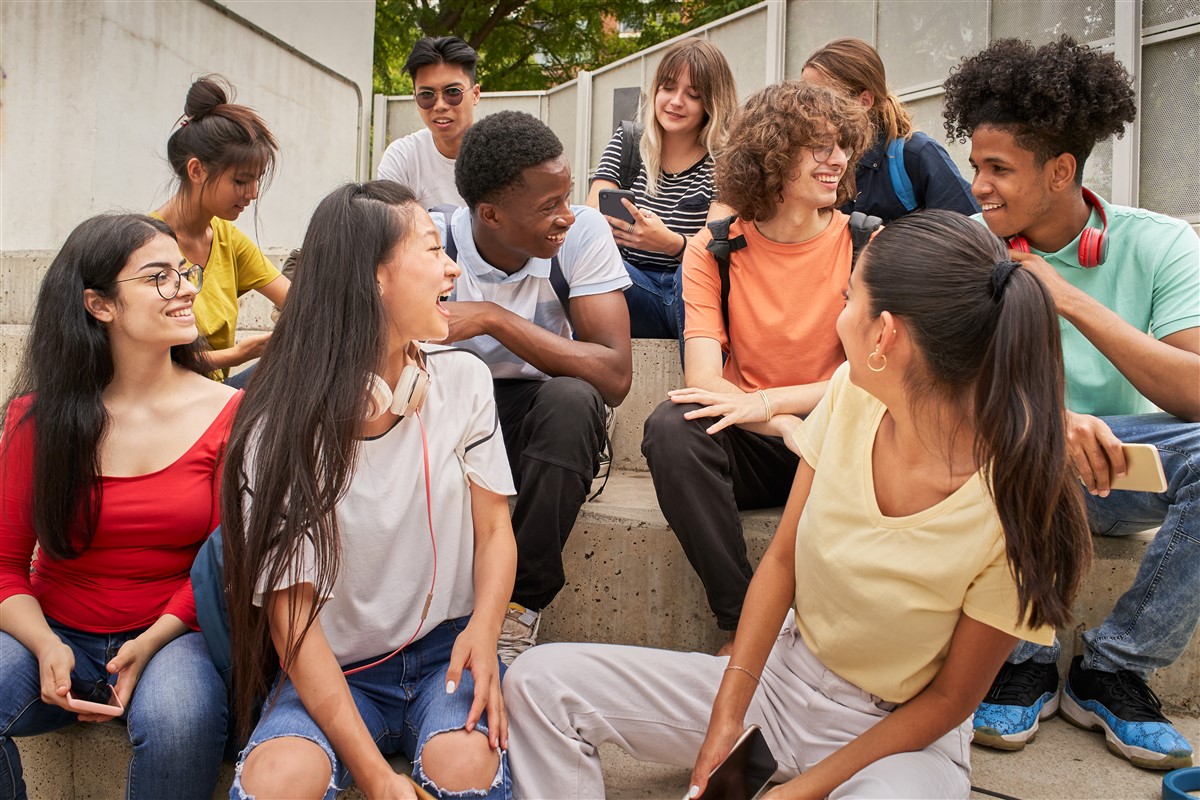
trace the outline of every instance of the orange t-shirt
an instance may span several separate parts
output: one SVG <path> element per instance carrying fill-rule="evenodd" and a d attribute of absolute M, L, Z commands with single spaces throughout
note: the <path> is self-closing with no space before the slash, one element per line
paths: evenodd
<path fill-rule="evenodd" d="M 712 238 L 707 226 L 690 239 L 683 262 L 683 292 L 685 304 L 685 339 L 705 337 L 717 340 L 728 354 L 722 376 L 745 391 L 826 381 L 846 358 L 834 325 L 845 304 L 843 293 L 851 271 L 852 243 L 847 216 L 835 210 L 827 229 L 806 242 L 787 244 L 770 241 L 752 224 L 739 219 L 730 226 L 729 239 L 744 235 L 748 245 L 730 255 L 729 332 L 722 319 L 720 281 L 716 260 L 704 247 Z"/>

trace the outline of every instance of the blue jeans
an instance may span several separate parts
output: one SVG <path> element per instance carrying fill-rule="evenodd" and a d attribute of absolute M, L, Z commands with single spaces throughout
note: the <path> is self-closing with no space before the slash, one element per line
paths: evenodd
<path fill-rule="evenodd" d="M 1186 423 L 1168 414 L 1157 414 L 1101 417 L 1117 438 L 1126 443 L 1148 443 L 1158 447 L 1168 487 L 1164 493 L 1113 491 L 1105 498 L 1085 493 L 1089 523 L 1094 535 L 1124 536 L 1159 525 L 1159 530 L 1144 555 L 1132 586 L 1119 598 L 1112 612 L 1100 627 L 1084 632 L 1084 668 L 1113 672 L 1125 668 L 1147 679 L 1154 670 L 1172 664 L 1187 646 L 1200 618 L 1200 424 Z M 1021 641 L 1007 660 L 1019 664 L 1031 658 L 1043 664 L 1058 661 L 1059 643 L 1046 648 Z"/>
<path fill-rule="evenodd" d="M 682 353 L 684 325 L 684 307 L 682 297 L 682 267 L 669 271 L 642 270 L 625 261 L 626 269 L 633 283 L 625 292 L 629 312 L 632 338 L 678 339 Z"/>
<path fill-rule="evenodd" d="M 190 632 L 168 643 L 150 660 L 139 680 L 124 716 L 132 746 L 126 793 L 127 798 L 211 798 L 217 782 L 226 734 L 226 689 L 211 661 L 201 633 Z M 76 723 L 76 714 L 41 701 L 38 662 L 31 652 L 6 633 L 0 635 L 0 799 L 25 798 L 26 792 L 18 750 L 13 738 L 46 733 Z M 72 675 L 88 683 L 103 678 L 115 683 L 115 677 L 107 675 L 105 665 L 124 643 L 142 631 L 98 635 L 76 630 L 46 619 L 53 631 L 72 649 L 76 661 Z"/>
<path fill-rule="evenodd" d="M 443 793 L 426 777 L 421 765 L 421 751 L 430 738 L 437 734 L 463 728 L 473 700 L 474 685 L 470 670 L 464 670 L 456 693 L 447 696 L 445 689 L 449 658 L 455 639 L 465 628 L 470 617 L 464 617 L 444 622 L 386 662 L 346 677 L 356 708 L 383 755 L 401 752 L 412 760 L 414 779 L 437 797 L 464 796 L 500 800 L 512 798 L 506 753 L 502 753 L 500 765 L 490 789 L 457 793 Z M 241 771 L 252 748 L 273 738 L 292 736 L 306 739 L 320 746 L 329 758 L 333 773 L 324 798 L 331 800 L 350 785 L 351 776 L 333 750 L 324 733 L 310 717 L 290 680 L 281 675 L 282 687 L 272 707 L 270 698 L 264 703 L 263 714 L 239 759 L 236 776 L 229 795 L 234 800 L 248 798 L 241 784 Z M 487 733 L 486 712 L 474 729 Z M 371 663 L 377 657 L 359 663 Z"/>

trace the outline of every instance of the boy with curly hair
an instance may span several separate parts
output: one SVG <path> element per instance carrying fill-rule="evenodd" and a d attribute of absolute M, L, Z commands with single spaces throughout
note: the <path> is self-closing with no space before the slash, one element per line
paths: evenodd
<path fill-rule="evenodd" d="M 1009 239 L 1014 259 L 1041 279 L 1059 312 L 1067 384 L 1066 399 L 1071 457 L 1085 486 L 1089 520 L 1094 533 L 1119 536 L 1159 525 L 1132 584 L 1100 626 L 1083 633 L 1084 653 L 1073 660 L 1060 698 L 1057 648 L 1021 643 L 1011 654 L 975 715 L 975 743 L 1010 750 L 1021 749 L 1056 708 L 1073 724 L 1103 731 L 1111 749 L 1142 768 L 1172 769 L 1192 764 L 1192 747 L 1161 712 L 1161 703 L 1145 683 L 1151 672 L 1174 662 L 1187 646 L 1200 615 L 1200 475 L 1195 466 L 1200 447 L 1200 323 L 1200 242 L 1185 222 L 1145 210 L 1112 205 L 1082 186 L 1083 165 L 1097 142 L 1123 131 L 1136 109 L 1129 75 L 1114 57 L 1063 38 L 1038 48 L 1014 39 L 1001 40 L 961 64 L 945 83 L 945 124 L 949 136 L 971 140 L 972 190 L 983 209 L 979 217 L 993 233 Z M 1169 486 L 1162 494 L 1110 490 L 1112 480 L 1125 474 L 1121 443 L 1152 443 L 1160 453 Z"/>

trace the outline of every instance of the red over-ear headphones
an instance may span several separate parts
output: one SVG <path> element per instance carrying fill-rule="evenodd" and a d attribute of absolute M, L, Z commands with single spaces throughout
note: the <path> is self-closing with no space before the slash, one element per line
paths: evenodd
<path fill-rule="evenodd" d="M 1106 259 L 1108 247 L 1107 230 L 1107 219 L 1100 199 L 1087 188 L 1083 186 L 1082 194 L 1087 204 L 1099 213 L 1102 223 L 1102 229 L 1096 229 L 1086 226 L 1081 233 L 1078 250 L 1078 261 L 1083 268 L 1093 268 L 1103 263 Z M 1030 252 L 1030 246 L 1024 237 L 1017 235 L 1008 239 L 1008 244 L 1012 249 L 1026 253 Z"/>

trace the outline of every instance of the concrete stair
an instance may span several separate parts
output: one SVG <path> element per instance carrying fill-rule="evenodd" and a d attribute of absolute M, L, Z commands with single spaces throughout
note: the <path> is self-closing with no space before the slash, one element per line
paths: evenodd
<path fill-rule="evenodd" d="M 634 387 L 618 413 L 613 439 L 615 468 L 604 493 L 583 508 L 565 551 L 567 586 L 544 615 L 541 639 L 545 641 L 595 641 L 713 652 L 725 638 L 712 621 L 701 586 L 659 510 L 639 446 L 645 417 L 681 380 L 677 348 L 674 342 L 639 340 L 634 342 Z M 1132 767 L 1105 751 L 1102 738 L 1055 719 L 1045 723 L 1039 738 L 1019 754 L 973 749 L 976 786 L 1020 798 L 1157 798 L 1161 775 Z M 19 741 L 31 798 L 116 798 L 123 794 L 129 746 L 121 723 L 98 725 L 76 725 L 63 731 Z M 7 397 L 26 335 L 37 286 L 54 253 L 10 253 L 0 253 L 0 393 Z M 1095 539 L 1097 559 L 1075 607 L 1079 625 L 1059 632 L 1064 645 L 1062 669 L 1079 648 L 1079 631 L 1100 621 L 1131 581 L 1150 534 L 1120 539 Z M 685 792 L 689 770 L 637 763 L 616 748 L 602 748 L 609 798 L 678 798 Z M 1156 674 L 1151 683 L 1184 734 L 1200 746 L 1200 638 L 1196 636 L 1180 661 Z M 749 554 L 756 564 L 778 523 L 778 510 L 742 514 Z M 269 304 L 252 294 L 243 300 L 241 328 L 247 333 L 269 329 Z M 232 764 L 225 765 L 216 797 L 225 796 L 232 777 Z M 268 254 L 280 265 L 286 252 Z M 362 797 L 354 788 L 343 797 Z"/>

